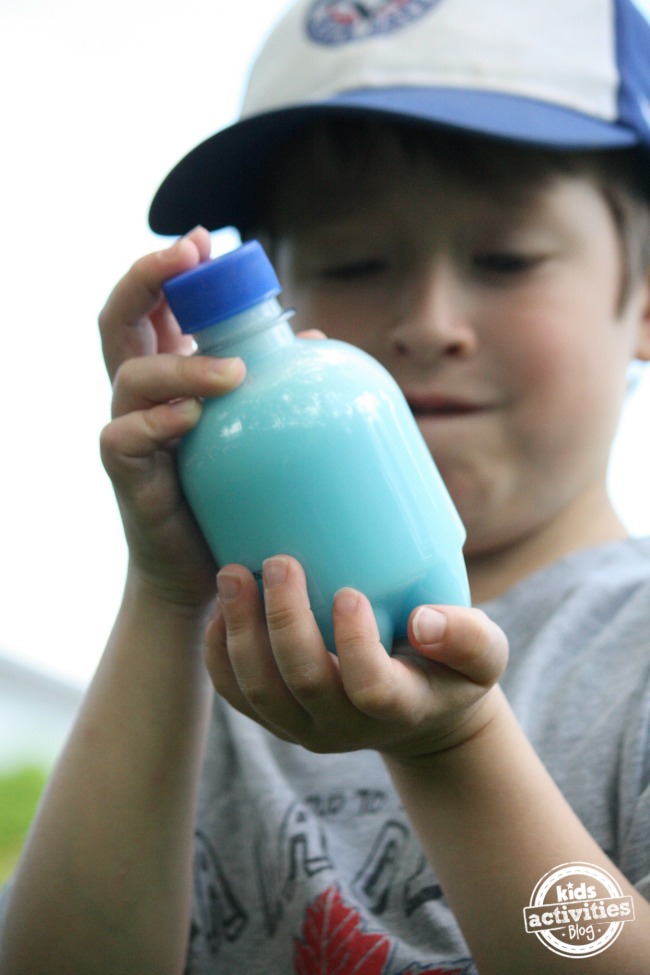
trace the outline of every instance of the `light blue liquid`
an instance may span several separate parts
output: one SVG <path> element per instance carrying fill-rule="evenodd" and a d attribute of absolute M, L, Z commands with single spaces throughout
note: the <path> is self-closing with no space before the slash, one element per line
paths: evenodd
<path fill-rule="evenodd" d="M 200 423 L 180 444 L 178 458 L 182 488 L 219 566 L 240 562 L 260 578 L 263 559 L 280 553 L 295 556 L 305 569 L 311 606 L 328 648 L 335 651 L 331 603 L 336 590 L 346 585 L 362 591 L 371 601 L 385 648 L 390 651 L 394 641 L 405 635 L 410 612 L 421 603 L 469 604 L 469 590 L 462 553 L 465 531 L 400 389 L 387 371 L 363 351 L 340 341 L 296 339 L 276 299 L 268 300 L 245 312 L 195 334 L 202 353 L 242 356 L 248 368 L 244 384 L 224 397 L 205 402 Z"/>

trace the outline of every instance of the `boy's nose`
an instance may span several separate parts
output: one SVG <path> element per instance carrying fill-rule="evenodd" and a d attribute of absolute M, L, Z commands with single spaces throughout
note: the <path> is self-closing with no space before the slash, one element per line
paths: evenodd
<path fill-rule="evenodd" d="M 428 364 L 439 357 L 461 358 L 471 354 L 476 347 L 477 337 L 467 315 L 467 300 L 460 277 L 448 263 L 442 260 L 438 260 L 419 272 L 406 284 L 399 299 L 391 334 L 391 344 L 394 352 L 399 356 L 417 357 Z"/>

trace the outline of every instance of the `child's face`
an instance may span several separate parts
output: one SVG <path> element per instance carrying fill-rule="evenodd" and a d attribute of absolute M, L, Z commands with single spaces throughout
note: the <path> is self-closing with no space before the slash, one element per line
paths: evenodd
<path fill-rule="evenodd" d="M 399 382 L 468 530 L 467 555 L 486 552 L 521 539 L 575 505 L 577 513 L 588 511 L 590 500 L 603 495 L 609 450 L 625 390 L 627 364 L 640 350 L 647 293 L 640 285 L 622 310 L 618 306 L 623 271 L 620 244 L 609 207 L 587 178 L 559 177 L 539 194 L 519 193 L 515 202 L 466 184 L 428 159 L 405 169 L 399 181 L 378 162 L 365 186 L 347 186 L 343 177 L 325 198 L 315 190 L 279 186 L 276 262 L 285 290 L 285 305 L 296 307 L 296 326 L 321 328 L 328 336 L 357 344 L 381 361 Z"/>

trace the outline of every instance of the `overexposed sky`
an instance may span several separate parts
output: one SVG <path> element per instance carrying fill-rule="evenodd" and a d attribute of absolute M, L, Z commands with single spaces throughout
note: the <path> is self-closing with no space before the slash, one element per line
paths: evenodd
<path fill-rule="evenodd" d="M 145 222 L 151 197 L 161 180 L 184 152 L 236 117 L 240 92 L 251 57 L 287 0 L 237 0 L 232 4 L 203 0 L 115 0 L 90 3 L 85 0 L 0 0 L 0 125 L 3 147 L 0 164 L 2 354 L 0 358 L 0 423 L 3 469 L 0 515 L 0 651 L 84 684 L 95 668 L 120 600 L 126 555 L 112 490 L 98 457 L 98 433 L 109 417 L 111 391 L 103 369 L 96 325 L 97 314 L 115 281 L 139 255 L 160 246 Z M 618 508 L 633 533 L 650 533 L 650 472 L 648 440 L 650 381 L 646 375 L 629 405 L 615 450 L 611 483 Z"/>

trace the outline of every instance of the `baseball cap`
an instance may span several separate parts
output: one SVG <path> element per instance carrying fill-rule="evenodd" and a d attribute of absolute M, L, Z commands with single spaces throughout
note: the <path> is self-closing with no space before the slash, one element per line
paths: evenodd
<path fill-rule="evenodd" d="M 318 117 L 374 116 L 405 122 L 437 126 L 556 149 L 612 149 L 636 146 L 650 151 L 650 22 L 630 0 L 353 0 L 299 0 L 291 5 L 267 38 L 251 70 L 238 121 L 204 141 L 180 161 L 163 182 L 153 200 L 149 216 L 151 229 L 160 234 L 181 234 L 200 223 L 212 230 L 231 225 L 240 229 L 255 227 L 270 153 L 300 127 Z"/>

